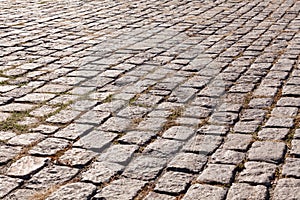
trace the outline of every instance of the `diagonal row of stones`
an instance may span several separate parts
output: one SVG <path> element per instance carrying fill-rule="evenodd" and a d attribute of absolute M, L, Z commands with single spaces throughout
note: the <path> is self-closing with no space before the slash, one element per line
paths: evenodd
<path fill-rule="evenodd" d="M 0 17 L 6 20 L 0 27 L 1 69 L 0 102 L 1 126 L 0 143 L 0 199 L 59 199 L 63 196 L 69 199 L 243 199 L 292 199 L 298 197 L 299 179 L 299 99 L 299 57 L 300 47 L 299 22 L 299 3 L 295 1 L 198 1 L 157 1 L 115 2 L 107 0 L 100 3 L 96 1 L 16 2 L 9 1 L 1 5 Z"/>

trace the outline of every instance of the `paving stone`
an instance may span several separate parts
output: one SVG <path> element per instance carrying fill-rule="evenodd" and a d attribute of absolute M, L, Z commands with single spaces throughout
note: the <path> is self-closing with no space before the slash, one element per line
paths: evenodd
<path fill-rule="evenodd" d="M 56 106 L 58 105 L 58 106 L 62 105 L 66 105 L 78 99 L 80 97 L 76 95 L 64 94 L 59 96 L 58 96 L 48 102 L 48 104 Z"/>
<path fill-rule="evenodd" d="M 139 145 L 143 145 L 149 141 L 156 136 L 156 134 L 150 131 L 149 132 L 143 131 L 130 131 L 125 134 L 125 135 L 118 139 L 119 142 L 122 143 L 135 144 Z"/>
<path fill-rule="evenodd" d="M 34 116 L 37 117 L 43 117 L 55 112 L 56 111 L 60 108 L 56 107 L 54 107 L 46 105 L 45 105 L 43 106 L 42 106 L 30 112 L 29 114 Z"/>
<path fill-rule="evenodd" d="M 187 117 L 191 117 L 203 119 L 209 116 L 211 112 L 211 109 L 206 108 L 204 107 L 194 106 L 190 106 L 186 108 L 185 109 L 182 114 L 181 116 Z"/>
<path fill-rule="evenodd" d="M 85 111 L 89 110 L 97 104 L 97 101 L 89 100 L 78 100 L 76 101 L 71 103 L 68 108 L 72 110 L 81 111 Z"/>
<path fill-rule="evenodd" d="M 46 122 L 52 123 L 56 123 L 65 124 L 70 122 L 74 120 L 80 113 L 79 111 L 69 110 L 63 110 L 58 113 L 52 116 L 47 119 L 46 118 Z"/>
<path fill-rule="evenodd" d="M 44 93 L 63 93 L 71 89 L 73 87 L 59 84 L 47 84 L 45 85 L 40 88 L 36 90 L 35 91 L 35 92 Z"/>
<path fill-rule="evenodd" d="M 0 190 L 0 198 L 2 198 L 14 189 L 18 187 L 23 181 L 23 180 L 16 178 L 12 178 L 7 176 L 1 175 L 0 176 L 0 187 L 1 185 Z"/>
<path fill-rule="evenodd" d="M 25 156 L 15 162 L 8 168 L 7 175 L 15 177 L 20 177 L 20 178 L 28 176 L 42 168 L 46 163 L 48 160 L 47 158 L 35 157 L 29 156 Z"/>
<path fill-rule="evenodd" d="M 96 190 L 96 186 L 92 184 L 88 183 L 78 182 L 74 183 L 71 183 L 63 186 L 57 190 L 48 197 L 47 196 L 46 200 L 53 200 L 58 199 L 62 197 L 67 200 L 78 200 L 87 199 L 92 196 L 92 195 Z"/>
<path fill-rule="evenodd" d="M 249 161 L 244 164 L 245 168 L 240 174 L 238 177 L 238 181 L 243 183 L 258 184 L 262 184 L 268 186 L 270 185 L 272 180 L 274 179 L 275 172 L 277 167 L 275 164 L 266 163 L 262 162 L 255 162 Z"/>
<path fill-rule="evenodd" d="M 192 179 L 192 175 L 190 174 L 180 172 L 176 172 L 168 171 L 170 172 L 166 172 L 163 176 L 159 178 L 157 183 L 154 189 L 155 191 L 168 193 L 173 194 L 179 194 L 185 191 L 189 183 Z"/>
<path fill-rule="evenodd" d="M 94 162 L 88 169 L 88 170 L 82 173 L 81 177 L 82 181 L 87 181 L 91 182 L 95 184 L 99 184 L 102 183 L 107 182 L 115 175 L 123 171 L 124 167 L 123 166 L 116 163 L 104 162 Z"/>
<path fill-rule="evenodd" d="M 248 184 L 242 183 L 233 183 L 228 192 L 226 200 L 231 200 L 247 199 L 252 200 L 266 200 L 268 195 L 268 191 L 266 186 L 260 185 L 253 186 Z"/>
<path fill-rule="evenodd" d="M 217 112 L 212 114 L 209 120 L 209 122 L 213 124 L 228 125 L 233 125 L 238 118 L 238 114 L 230 112 Z"/>
<path fill-rule="evenodd" d="M 137 106 L 129 106 L 127 107 L 126 107 L 119 112 L 118 111 L 117 116 L 122 117 L 133 119 L 136 118 L 141 118 L 148 113 L 149 109 L 143 107 Z"/>
<path fill-rule="evenodd" d="M 300 159 L 298 158 L 286 158 L 285 163 L 283 166 L 282 173 L 283 176 L 286 177 L 290 177 L 299 178 L 300 176 L 300 171 L 299 167 L 298 167 L 300 163 Z"/>
<path fill-rule="evenodd" d="M 294 135 L 294 139 L 300 139 L 300 129 L 296 129 Z"/>
<path fill-rule="evenodd" d="M 82 136 L 89 132 L 93 127 L 92 125 L 82 124 L 73 123 L 69 125 L 55 133 L 54 136 L 60 138 L 71 140 L 75 140 L 81 136 Z"/>
<path fill-rule="evenodd" d="M 300 188 L 300 180 L 298 179 L 288 178 L 284 178 L 279 180 L 275 188 L 274 193 L 273 199 L 275 200 L 286 199 L 298 199 L 300 195 L 299 186 Z"/>
<path fill-rule="evenodd" d="M 281 97 L 277 103 L 277 106 L 286 107 L 298 107 L 299 109 L 300 105 L 300 99 L 295 97 L 282 97 L 282 99 Z"/>
<path fill-rule="evenodd" d="M 8 104 L 5 105 L 1 106 L 0 107 L 0 111 L 11 112 L 23 112 L 28 111 L 34 108 L 35 106 L 35 105 L 23 103 L 12 103 Z"/>
<path fill-rule="evenodd" d="M 171 93 L 171 94 L 168 100 L 168 101 L 173 102 L 184 103 L 188 101 L 190 99 L 195 95 L 197 91 L 196 89 L 188 88 L 179 88 L 175 90 Z"/>
<path fill-rule="evenodd" d="M 263 97 L 273 97 L 275 96 L 277 92 L 277 88 L 271 87 L 267 87 L 259 86 L 253 93 L 254 96 Z"/>
<path fill-rule="evenodd" d="M 148 200 L 162 200 L 160 199 L 169 200 L 175 200 L 176 198 L 176 197 L 164 194 L 162 194 L 154 192 L 151 192 L 143 199 Z"/>
<path fill-rule="evenodd" d="M 223 149 L 218 149 L 212 156 L 210 162 L 213 163 L 230 164 L 234 164 L 236 165 L 240 163 L 244 160 L 246 155 L 244 153 L 236 151 Z"/>
<path fill-rule="evenodd" d="M 235 166 L 234 165 L 216 164 L 208 164 L 207 166 L 197 179 L 197 181 L 198 181 L 206 183 L 213 183 L 226 184 L 230 184 L 232 181 L 234 177 Z M 218 171 L 218 173 L 215 172 Z"/>
<path fill-rule="evenodd" d="M 186 171 L 194 173 L 196 173 L 200 172 L 203 168 L 207 161 L 207 156 L 199 154 L 189 153 L 179 153 L 171 160 L 167 167 L 168 167 L 168 169 L 176 171 L 181 171 L 186 172 Z"/>
<path fill-rule="evenodd" d="M 296 139 L 292 140 L 292 149 L 290 150 L 290 154 L 294 155 L 298 157 L 299 157 L 300 153 L 300 140 L 294 140 Z"/>
<path fill-rule="evenodd" d="M 16 99 L 16 102 L 24 102 L 41 103 L 47 101 L 48 101 L 56 96 L 55 94 L 39 93 L 32 93 L 28 94 L 23 97 Z"/>
<path fill-rule="evenodd" d="M 106 161 L 116 163 L 123 165 L 127 165 L 132 157 L 134 153 L 134 152 L 138 150 L 138 146 L 134 145 L 113 145 L 109 148 L 108 148 L 106 152 L 101 154 L 97 159 L 99 161 Z"/>
<path fill-rule="evenodd" d="M 126 131 L 131 125 L 131 121 L 127 119 L 118 117 L 110 117 L 105 123 L 101 125 L 100 129 L 106 131 L 118 132 L 119 133 Z"/>
<path fill-rule="evenodd" d="M 282 118 L 276 117 L 270 117 L 266 123 L 265 126 L 266 127 L 283 128 L 290 128 L 294 126 L 294 120 L 292 118 L 288 118 L 284 117 L 286 118 L 280 117 Z"/>
<path fill-rule="evenodd" d="M 298 109 L 299 108 L 293 107 L 276 107 L 272 110 L 271 114 L 272 116 L 277 117 L 295 117 L 297 115 Z"/>
<path fill-rule="evenodd" d="M 36 192 L 35 190 L 27 189 L 19 189 L 15 190 L 5 197 L 4 200 L 17 200 L 19 199 L 28 200 L 32 199 L 34 195 Z"/>
<path fill-rule="evenodd" d="M 0 141 L 3 141 L 8 140 L 14 137 L 15 135 L 16 137 L 16 133 L 8 131 L 0 131 Z"/>
<path fill-rule="evenodd" d="M 248 156 L 249 160 L 260 161 L 275 163 L 279 164 L 282 160 L 286 151 L 286 147 L 285 143 L 281 142 L 272 142 L 266 141 L 260 142 L 262 141 L 257 141 L 253 143 L 252 146 L 248 152 L 249 154 Z"/>
<path fill-rule="evenodd" d="M 191 128 L 183 126 L 172 126 L 172 127 L 165 131 L 162 137 L 168 139 L 182 140 L 186 140 L 192 136 L 195 132 L 195 130 Z"/>
<path fill-rule="evenodd" d="M 30 154 L 33 155 L 49 156 L 54 155 L 58 152 L 65 149 L 66 148 L 70 145 L 70 142 L 66 140 L 57 138 L 48 138 L 40 142 L 29 151 Z"/>
<path fill-rule="evenodd" d="M 261 122 L 257 121 L 240 121 L 238 122 L 234 125 L 233 130 L 235 133 L 250 134 L 256 132 L 259 127 L 259 126 Z"/>
<path fill-rule="evenodd" d="M 144 186 L 145 186 L 146 182 L 138 180 L 124 178 L 122 179 L 116 180 L 114 181 L 109 185 L 105 187 L 98 193 L 92 198 L 94 199 L 101 199 L 112 200 L 116 200 L 133 199 Z"/>
<path fill-rule="evenodd" d="M 49 125 L 44 125 L 42 124 L 34 128 L 30 129 L 30 131 L 37 132 L 39 132 L 43 134 L 52 134 L 58 130 L 59 128 L 60 127 Z"/>
<path fill-rule="evenodd" d="M 284 96 L 288 96 L 299 97 L 300 95 L 300 86 L 296 85 L 287 85 L 283 87 L 282 94 Z"/>
<path fill-rule="evenodd" d="M 212 154 L 219 146 L 222 142 L 222 137 L 218 136 L 208 135 L 196 135 L 189 140 L 183 148 L 183 151 L 188 152 L 198 153 L 206 155 Z"/>
<path fill-rule="evenodd" d="M 244 110 L 243 110 L 241 115 L 240 118 L 241 121 L 261 121 L 261 123 L 264 119 L 267 112 L 265 110 L 259 109 L 246 109 Z"/>
<path fill-rule="evenodd" d="M 42 189 L 46 189 L 52 187 L 70 180 L 74 177 L 76 176 L 76 174 L 80 171 L 77 169 L 63 166 L 51 165 L 53 166 L 45 167 L 40 171 L 36 174 L 31 177 L 31 178 L 25 186 L 27 188 L 35 189 L 39 190 Z"/>
<path fill-rule="evenodd" d="M 289 133 L 289 129 L 287 128 L 267 128 L 263 127 L 258 133 L 258 138 L 265 140 L 284 140 L 287 136 Z"/>
<path fill-rule="evenodd" d="M 118 136 L 116 133 L 109 132 L 105 132 L 100 130 L 95 130 L 91 132 L 81 138 L 76 142 L 72 145 L 75 147 L 78 147 L 88 149 L 96 152 L 100 152 L 110 144 L 111 144 L 114 139 Z"/>
<path fill-rule="evenodd" d="M 227 189 L 223 187 L 214 186 L 201 184 L 195 184 L 190 187 L 185 195 L 184 195 L 182 199 L 185 200 L 209 200 L 213 199 L 217 200 L 221 200 L 225 198 L 227 191 Z"/>
<path fill-rule="evenodd" d="M 157 157 L 150 155 L 145 154 L 140 156 L 139 156 L 132 160 L 126 168 L 123 174 L 122 175 L 126 177 L 141 180 L 147 181 L 148 180 L 154 180 L 163 169 L 166 166 L 167 162 L 166 158 Z"/>
<path fill-rule="evenodd" d="M 70 166 L 83 166 L 89 163 L 92 159 L 98 155 L 97 153 L 89 150 L 78 148 L 72 148 L 68 150 L 60 157 L 59 158 L 59 163 Z"/>
<path fill-rule="evenodd" d="M 261 109 L 259 108 L 264 109 L 270 107 L 273 102 L 273 99 L 271 98 L 255 98 L 251 100 L 250 99 L 249 106 L 250 108 Z"/>
<path fill-rule="evenodd" d="M 183 143 L 180 141 L 158 138 L 158 139 L 151 143 L 144 149 L 143 153 L 153 154 L 154 156 L 158 156 L 169 157 L 170 155 L 174 155 L 179 152 L 180 148 L 181 148 Z"/>
<path fill-rule="evenodd" d="M 21 147 L 12 147 L 4 144 L 0 144 L 0 163 L 1 165 L 6 163 L 10 161 L 16 156 L 20 153 L 21 153 Z"/>
<path fill-rule="evenodd" d="M 211 135 L 223 136 L 227 134 L 229 132 L 229 128 L 227 126 L 217 125 L 205 125 L 203 126 L 199 129 L 197 131 L 198 134 Z"/>
<path fill-rule="evenodd" d="M 146 119 L 139 123 L 140 124 L 136 127 L 138 130 L 151 131 L 157 131 L 161 130 L 161 129 L 166 122 L 167 120 L 163 118 L 146 118 Z"/>

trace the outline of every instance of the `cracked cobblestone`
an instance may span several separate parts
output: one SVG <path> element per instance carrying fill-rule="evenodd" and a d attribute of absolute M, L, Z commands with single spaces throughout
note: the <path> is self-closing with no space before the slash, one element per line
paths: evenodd
<path fill-rule="evenodd" d="M 6 199 L 129 199 L 181 199 L 185 200 L 204 199 L 299 199 L 299 180 L 300 134 L 299 130 L 300 82 L 300 2 L 296 0 L 218 0 L 214 1 L 206 0 L 195 1 L 181 0 L 149 1 L 143 0 L 127 1 L 97 0 L 41 1 L 7 0 L 0 3 L 0 66 L 0 199 Z"/>

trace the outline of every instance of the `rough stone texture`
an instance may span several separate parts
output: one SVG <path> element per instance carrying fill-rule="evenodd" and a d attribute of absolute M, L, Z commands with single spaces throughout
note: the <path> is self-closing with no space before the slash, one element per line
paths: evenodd
<path fill-rule="evenodd" d="M 101 154 L 97 159 L 99 161 L 104 161 L 116 163 L 124 165 L 127 165 L 132 157 L 134 153 L 134 152 L 138 150 L 138 146 L 134 145 L 114 145 L 112 146 L 106 150 L 106 152 Z"/>
<path fill-rule="evenodd" d="M 127 132 L 126 135 L 123 136 L 119 139 L 118 140 L 119 142 L 124 143 L 132 144 L 143 145 L 153 138 L 156 134 L 149 131 L 150 132 L 142 131 L 129 131 L 131 132 Z"/>
<path fill-rule="evenodd" d="M 225 198 L 227 191 L 227 189 L 222 187 L 206 185 L 198 184 L 194 184 L 189 188 L 187 192 L 182 199 L 185 200 L 209 200 L 213 199 L 217 200 L 221 200 Z"/>
<path fill-rule="evenodd" d="M 240 174 L 238 177 L 239 182 L 243 182 L 253 184 L 263 184 L 268 186 L 273 178 L 274 178 L 275 172 L 277 166 L 275 164 L 271 164 L 262 162 L 252 162 L 250 161 L 245 163 L 245 168 Z"/>
<path fill-rule="evenodd" d="M 166 164 L 167 160 L 164 158 L 150 156 L 144 155 L 145 156 L 140 156 L 133 160 L 126 168 L 123 174 L 125 177 L 137 179 L 142 180 L 152 180 L 156 178 L 159 172 L 163 171 L 162 170 Z"/>
<path fill-rule="evenodd" d="M 126 129 L 130 126 L 131 122 L 130 120 L 124 118 L 114 117 L 110 117 L 100 128 L 101 130 L 108 131 L 116 132 L 120 133 L 126 131 Z"/>
<path fill-rule="evenodd" d="M 224 144 L 223 147 L 225 149 L 235 150 L 246 151 L 250 145 L 251 140 L 252 142 L 252 137 L 251 135 L 235 134 L 229 134 L 226 139 Z"/>
<path fill-rule="evenodd" d="M 300 155 L 300 140 L 292 140 L 292 149 L 290 150 L 290 154 L 295 155 L 299 157 Z"/>
<path fill-rule="evenodd" d="M 263 142 L 257 141 L 253 143 L 252 146 L 249 151 L 249 155 L 248 156 L 249 160 L 258 161 L 262 161 L 274 163 L 278 163 L 277 164 L 281 162 L 284 156 L 286 150 L 286 146 L 285 143 L 281 142 L 271 142 L 265 141 Z"/>
<path fill-rule="evenodd" d="M 12 178 L 7 176 L 1 175 L 0 176 L 0 187 L 1 185 L 0 190 L 0 198 L 2 198 L 6 195 L 11 191 L 20 185 L 23 181 L 23 180 L 16 178 Z"/>
<path fill-rule="evenodd" d="M 214 150 L 218 148 L 222 141 L 222 137 L 218 136 L 208 135 L 197 135 L 193 137 L 188 141 L 188 142 L 183 148 L 183 150 L 187 152 L 191 152 L 198 153 L 206 155 L 213 153 Z"/>
<path fill-rule="evenodd" d="M 253 200 L 266 200 L 267 198 L 267 187 L 261 185 L 253 186 L 243 183 L 233 183 L 228 192 L 226 200 L 238 200 L 242 199 Z"/>
<path fill-rule="evenodd" d="M 284 140 L 287 136 L 289 133 L 289 129 L 285 128 L 261 128 L 263 129 L 258 132 L 258 138 L 265 140 Z"/>
<path fill-rule="evenodd" d="M 95 199 L 99 199 L 104 198 L 108 200 L 118 200 L 131 199 L 137 195 L 138 191 L 140 191 L 144 186 L 146 182 L 138 180 L 130 179 L 120 179 L 112 182 L 111 184 L 104 188 L 92 198 Z"/>
<path fill-rule="evenodd" d="M 63 110 L 61 111 L 55 115 L 52 116 L 47 119 L 46 122 L 52 123 L 56 123 L 65 124 L 70 122 L 74 120 L 80 113 L 79 111 L 69 110 Z"/>
<path fill-rule="evenodd" d="M 17 154 L 21 152 L 21 148 L 19 147 L 10 147 L 4 144 L 0 144 L 0 164 L 4 164 L 8 162 L 14 158 Z"/>
<path fill-rule="evenodd" d="M 288 177 L 294 177 L 299 178 L 300 176 L 300 168 L 299 170 L 300 159 L 298 158 L 286 158 L 285 163 L 283 166 L 282 173 L 283 176 Z"/>
<path fill-rule="evenodd" d="M 92 150 L 97 152 L 101 151 L 109 145 L 117 136 L 117 134 L 110 132 L 106 132 L 99 130 L 94 130 L 81 138 L 76 142 L 74 143 L 74 147 L 79 147 Z"/>
<path fill-rule="evenodd" d="M 16 133 L 8 131 L 9 132 L 5 131 L 0 131 L 0 141 L 3 141 L 8 140 L 14 137 L 15 135 L 16 137 Z"/>
<path fill-rule="evenodd" d="M 174 155 L 179 152 L 180 149 L 182 145 L 182 142 L 174 140 L 164 139 L 157 139 L 157 140 L 150 144 L 145 148 L 143 152 L 149 154 L 156 156 L 156 155 L 165 157 L 166 156 Z"/>
<path fill-rule="evenodd" d="M 207 161 L 207 157 L 205 155 L 190 153 L 179 153 L 172 159 L 168 165 L 168 169 L 179 171 L 186 171 L 196 173 L 200 172 L 203 168 Z"/>
<path fill-rule="evenodd" d="M 192 179 L 192 175 L 190 174 L 179 172 L 175 172 L 169 171 L 171 172 L 167 172 L 161 177 L 160 177 L 154 189 L 155 191 L 168 193 L 173 194 L 178 194 L 184 192 L 187 187 L 189 183 Z"/>
<path fill-rule="evenodd" d="M 294 120 L 291 118 L 282 118 L 272 117 L 270 118 L 269 118 L 265 125 L 265 127 L 274 127 L 289 128 L 293 127 L 294 123 Z"/>
<path fill-rule="evenodd" d="M 198 181 L 206 183 L 212 183 L 225 184 L 229 184 L 232 182 L 234 175 L 235 166 L 234 165 L 214 164 L 208 164 L 207 166 L 197 179 L 197 181 Z"/>
<path fill-rule="evenodd" d="M 225 135 L 229 132 L 229 128 L 226 126 L 209 125 L 204 125 L 206 126 L 203 126 L 199 129 L 198 129 L 197 133 L 207 135 L 217 135 L 221 136 Z"/>
<path fill-rule="evenodd" d="M 195 133 L 194 129 L 188 127 L 182 126 L 173 126 L 164 132 L 164 133 L 162 137 L 165 138 L 169 139 L 182 140 L 186 140 L 190 137 Z"/>
<path fill-rule="evenodd" d="M 37 189 L 46 189 L 59 183 L 63 183 L 73 178 L 79 171 L 78 169 L 62 166 L 53 165 L 53 166 L 46 167 L 33 176 L 32 177 L 25 185 L 26 188 Z"/>
<path fill-rule="evenodd" d="M 161 199 L 168 200 L 175 200 L 176 198 L 176 197 L 164 194 L 162 194 L 154 192 L 150 192 L 144 199 L 147 200 L 163 200 Z"/>
<path fill-rule="evenodd" d="M 180 184 L 188 183 L 184 190 L 173 192 L 167 189 L 158 192 L 154 191 L 155 185 L 166 173 L 175 172 L 190 174 L 195 178 L 208 172 L 209 166 L 216 165 L 214 173 L 216 177 L 226 176 L 218 171 L 230 165 L 237 167 L 238 175 L 231 180 L 234 184 L 268 185 L 267 198 L 273 198 L 273 191 L 279 179 L 292 178 L 298 179 L 297 162 L 289 160 L 300 158 L 299 143 L 300 74 L 299 61 L 300 50 L 299 23 L 300 1 L 290 0 L 271 1 L 211 0 L 192 1 L 186 0 L 147 1 L 143 0 L 127 1 L 97 0 L 47 1 L 0 1 L 0 19 L 5 19 L 0 25 L 0 134 L 0 174 L 7 177 L 10 167 L 26 169 L 24 185 L 14 189 L 3 198 L 25 199 L 34 191 L 26 186 L 35 183 L 32 187 L 41 197 L 47 192 L 45 199 L 64 185 L 80 181 L 83 173 L 88 172 L 95 163 L 105 162 L 125 168 L 112 175 L 108 174 L 105 183 L 84 182 L 98 186 L 98 190 L 81 196 L 75 192 L 63 196 L 77 199 L 92 199 L 96 193 L 101 197 L 103 188 L 112 188 L 115 181 L 126 178 L 127 182 L 113 191 L 105 193 L 112 199 L 166 199 L 183 198 L 198 199 L 226 199 L 226 191 L 230 189 L 230 181 L 225 181 L 224 189 L 217 183 L 207 182 L 193 193 L 196 183 L 183 180 Z M 30 165 L 14 165 L 25 156 L 49 159 L 46 166 L 37 169 Z M 130 196 L 126 194 L 132 180 L 145 180 L 146 187 L 139 191 L 143 187 L 136 187 Z M 41 172 L 57 188 L 48 188 L 51 184 L 35 181 Z M 61 169 L 46 173 L 46 169 L 53 165 L 57 167 L 67 166 L 65 172 Z M 66 178 L 58 179 L 73 170 L 77 171 Z M 101 173 L 96 170 L 88 176 L 93 179 L 93 173 Z M 48 191 L 39 191 L 40 187 Z"/>
<path fill-rule="evenodd" d="M 78 182 L 76 183 L 71 183 L 63 186 L 46 198 L 46 200 L 54 200 L 62 198 L 62 197 L 67 200 L 78 200 L 87 199 L 92 196 L 93 192 L 96 191 L 96 186 L 92 184 L 88 183 Z"/>
<path fill-rule="evenodd" d="M 34 173 L 40 169 L 45 165 L 48 160 L 47 158 L 34 157 L 30 156 L 27 156 L 23 157 L 12 164 L 7 171 L 7 175 L 15 177 L 24 177 L 32 174 L 33 173 Z"/>
<path fill-rule="evenodd" d="M 66 140 L 62 139 L 54 138 L 47 138 L 39 143 L 30 150 L 29 153 L 32 155 L 36 155 L 49 156 L 54 155 L 59 151 L 63 150 L 69 146 L 70 144 L 70 142 Z"/>
<path fill-rule="evenodd" d="M 245 154 L 241 152 L 230 150 L 222 149 L 218 149 L 212 156 L 210 162 L 213 163 L 231 164 L 236 164 L 234 165 L 241 163 L 245 157 Z"/>
<path fill-rule="evenodd" d="M 16 190 L 15 190 L 4 198 L 4 200 L 19 200 L 17 199 L 31 200 L 33 197 L 35 193 L 35 190 L 29 189 L 18 189 Z"/>
<path fill-rule="evenodd" d="M 96 184 L 105 183 L 103 182 L 108 182 L 112 176 L 113 176 L 122 171 L 124 168 L 123 166 L 115 163 L 103 162 L 94 162 L 87 171 L 83 172 L 81 176 L 83 181 L 87 181 L 92 182 Z"/>
<path fill-rule="evenodd" d="M 72 148 L 67 151 L 60 157 L 59 158 L 59 163 L 70 166 L 83 166 L 90 162 L 93 158 L 97 156 L 98 154 L 92 151 L 84 149 L 78 148 Z"/>
<path fill-rule="evenodd" d="M 274 193 L 273 199 L 275 200 L 288 199 L 298 199 L 300 195 L 300 189 L 299 191 L 300 185 L 300 180 L 298 179 L 288 178 L 284 178 L 279 180 L 275 188 Z"/>
<path fill-rule="evenodd" d="M 86 113 L 78 118 L 78 119 L 74 121 L 78 123 L 90 124 L 94 124 L 99 125 L 108 118 L 110 117 L 110 113 L 108 112 L 95 111 L 91 110 Z"/>
<path fill-rule="evenodd" d="M 72 140 L 74 140 L 78 138 L 86 133 L 93 128 L 93 126 L 85 124 L 79 124 L 73 123 L 62 129 L 54 134 L 55 137 Z"/>

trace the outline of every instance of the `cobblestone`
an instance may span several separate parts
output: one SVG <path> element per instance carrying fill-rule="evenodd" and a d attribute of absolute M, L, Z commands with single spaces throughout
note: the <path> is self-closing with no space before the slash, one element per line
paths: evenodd
<path fill-rule="evenodd" d="M 199 1 L 177 0 L 153 1 L 138 0 L 134 1 L 91 0 L 49 1 L 16 1 L 9 0 L 0 2 L 0 19 L 4 19 L 0 27 L 0 199 L 30 199 L 39 198 L 48 199 L 172 199 L 297 199 L 299 184 L 298 160 L 300 155 L 299 146 L 300 71 L 299 66 L 300 45 L 299 24 L 299 0 L 263 0 L 243 1 L 237 0 Z"/>

